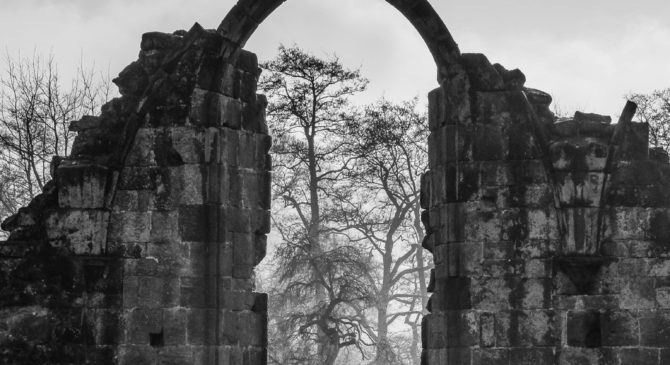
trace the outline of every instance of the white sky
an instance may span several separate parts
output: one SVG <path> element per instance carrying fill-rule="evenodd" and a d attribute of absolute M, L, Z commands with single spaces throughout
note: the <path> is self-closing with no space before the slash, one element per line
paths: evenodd
<path fill-rule="evenodd" d="M 654 89 L 670 87 L 670 0 L 624 0 L 431 0 L 433 5 L 444 20 L 463 52 L 480 52 L 509 68 L 519 68 L 527 75 L 527 85 L 550 92 L 564 111 L 580 110 L 617 116 L 624 104 L 623 95 L 630 92 L 649 92 Z M 108 70 L 114 76 L 127 64 L 136 59 L 141 34 L 148 31 L 171 31 L 188 28 L 197 21 L 207 28 L 215 28 L 233 4 L 231 0 L 0 0 L 0 47 L 11 55 L 53 52 L 65 77 L 81 59 L 86 66 L 95 62 L 97 69 Z M 383 95 L 396 101 L 418 95 L 422 98 L 436 85 L 435 68 L 429 53 L 418 35 L 405 19 L 383 0 L 288 0 L 258 30 L 247 46 L 248 50 L 258 53 L 261 59 L 272 58 L 279 43 L 296 44 L 318 55 L 336 52 L 345 65 L 361 68 L 372 83 L 364 101 L 372 101 Z"/>

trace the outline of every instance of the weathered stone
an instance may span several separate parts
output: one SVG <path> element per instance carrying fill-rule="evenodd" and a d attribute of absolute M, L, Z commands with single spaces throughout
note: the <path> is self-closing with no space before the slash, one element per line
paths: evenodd
<path fill-rule="evenodd" d="M 119 88 L 119 93 L 124 96 L 135 97 L 140 96 L 145 90 L 148 84 L 148 77 L 145 71 L 139 62 L 133 62 L 120 72 L 119 76 L 112 80 Z"/>
<path fill-rule="evenodd" d="M 542 91 L 536 89 L 528 88 L 523 88 L 524 93 L 530 102 L 534 104 L 542 105 L 546 105 L 546 106 L 550 105 L 553 99 L 550 95 Z"/>
<path fill-rule="evenodd" d="M 58 201 L 61 208 L 74 208 L 97 209 L 104 208 L 106 201 L 106 194 L 108 167 L 96 165 L 63 164 L 59 167 L 56 179 L 58 187 Z"/>
<path fill-rule="evenodd" d="M 503 78 L 498 73 L 496 69 L 483 54 L 461 54 L 461 60 L 462 64 L 466 71 L 469 77 L 472 89 L 478 91 L 487 91 L 502 90 L 504 86 Z"/>
<path fill-rule="evenodd" d="M 224 364 L 263 365 L 267 349 L 267 296 L 252 293 L 254 268 L 265 255 L 270 224 L 270 139 L 265 121 L 266 97 L 256 95 L 259 70 L 256 56 L 238 48 L 278 2 L 242 2 L 217 32 L 196 25 L 188 32 L 144 34 L 139 58 L 115 79 L 124 96 L 105 104 L 99 117 L 84 117 L 70 126 L 77 134 L 70 158 L 53 160 L 52 182 L 30 204 L 2 223 L 11 233 L 9 243 L 0 245 L 0 302 L 17 311 L 0 310 L 0 348 L 10 336 L 23 337 L 34 351 L 65 348 L 73 352 L 63 363 L 134 364 L 210 364 L 217 358 Z M 610 117 L 581 113 L 555 124 L 548 94 L 524 87 L 525 77 L 520 70 L 508 70 L 478 54 L 460 55 L 448 36 L 442 33 L 439 45 L 428 44 L 439 61 L 439 88 L 429 93 L 429 173 L 423 175 L 421 201 L 427 234 L 422 245 L 435 254 L 428 291 L 433 292 L 422 328 L 424 364 L 531 365 L 625 365 L 635 363 L 659 365 L 670 361 L 667 311 L 670 306 L 670 193 L 666 192 L 670 173 L 667 156 L 648 148 L 648 125 L 630 122 L 630 105 L 618 125 L 611 125 Z M 439 27 L 426 2 L 392 1 L 431 37 Z M 55 322 L 69 331 L 79 322 L 78 336 L 63 335 L 54 340 Z"/>
<path fill-rule="evenodd" d="M 83 116 L 80 120 L 71 122 L 68 129 L 70 131 L 77 132 L 84 131 L 89 129 L 102 128 L 103 119 L 97 116 Z"/>
<path fill-rule="evenodd" d="M 141 42 L 140 47 L 143 51 L 153 50 L 170 49 L 176 48 L 180 46 L 182 42 L 183 37 L 173 34 L 164 33 L 158 32 L 149 32 L 143 34 Z"/>
<path fill-rule="evenodd" d="M 525 76 L 519 69 L 509 70 L 506 69 L 501 65 L 497 63 L 493 65 L 496 70 L 503 80 L 505 85 L 505 88 L 509 90 L 522 90 L 527 78 Z"/>

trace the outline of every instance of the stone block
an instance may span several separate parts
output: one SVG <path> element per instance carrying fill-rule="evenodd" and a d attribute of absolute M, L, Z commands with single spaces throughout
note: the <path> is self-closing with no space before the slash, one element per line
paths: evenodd
<path fill-rule="evenodd" d="M 602 346 L 637 346 L 639 343 L 639 333 L 640 329 L 637 316 L 633 311 L 608 311 L 600 314 L 600 319 L 602 342 Z"/>
<path fill-rule="evenodd" d="M 162 348 L 159 354 L 159 363 L 162 365 L 180 365 L 193 364 L 193 352 L 191 348 L 186 346 L 167 346 L 169 347 Z"/>
<path fill-rule="evenodd" d="M 189 345 L 214 345 L 216 338 L 216 325 L 217 317 L 215 309 L 206 309 L 194 308 L 188 310 L 187 317 L 187 325 L 186 329 L 187 337 L 187 341 Z"/>
<path fill-rule="evenodd" d="M 545 239 L 533 239 L 531 240 L 527 240 L 520 242 L 515 242 L 515 248 L 520 256 L 526 259 L 541 258 L 548 258 L 557 252 L 559 244 L 559 240 Z"/>
<path fill-rule="evenodd" d="M 538 348 L 552 346 L 556 344 L 558 340 L 560 331 L 558 321 L 558 316 L 551 310 L 515 310 L 511 311 L 499 311 L 496 315 L 496 345 L 499 347 L 513 347 Z"/>
<path fill-rule="evenodd" d="M 436 280 L 435 291 L 437 294 L 433 295 L 433 311 L 460 310 L 469 309 L 473 307 L 472 303 L 471 292 L 474 288 L 471 278 L 457 277 L 455 278 L 442 279 Z M 481 310 L 485 308 L 477 308 Z"/>
<path fill-rule="evenodd" d="M 62 247 L 65 246 L 69 248 L 76 254 L 102 254 L 107 248 L 106 246 L 108 230 L 110 230 L 110 238 L 114 233 L 115 228 L 111 224 L 108 229 L 109 213 L 101 210 L 85 210 L 71 209 L 69 210 L 57 210 L 47 215 L 44 224 L 49 242 L 52 246 Z"/>
<path fill-rule="evenodd" d="M 123 345 L 119 347 L 118 356 L 118 361 L 120 365 L 154 365 L 158 360 L 157 352 L 152 348 L 147 345 Z"/>
<path fill-rule="evenodd" d="M 432 193 L 432 175 L 430 170 L 428 170 L 421 175 L 420 180 L 420 206 L 423 210 L 432 207 L 432 200 L 433 202 Z"/>
<path fill-rule="evenodd" d="M 527 124 L 516 123 L 507 127 L 506 132 L 506 141 L 507 151 L 505 156 L 507 160 L 526 160 L 539 159 L 542 155 L 540 147 L 532 127 Z"/>
<path fill-rule="evenodd" d="M 212 126 L 221 126 L 235 129 L 239 129 L 242 117 L 242 105 L 240 101 L 225 95 L 196 88 L 191 96 L 191 106 L 189 115 L 189 119 L 192 125 L 209 127 Z"/>
<path fill-rule="evenodd" d="M 521 279 L 514 289 L 517 296 L 516 300 L 521 300 L 517 303 L 521 308 L 532 309 L 550 308 L 552 288 L 552 283 L 550 279 L 539 278 L 541 279 Z"/>
<path fill-rule="evenodd" d="M 506 365 L 510 364 L 510 350 L 502 348 L 498 349 L 488 348 L 481 348 L 479 349 L 474 349 L 473 354 L 472 363 L 479 365 L 499 365 L 503 364 Z M 437 364 L 441 364 L 444 362 L 436 363 Z"/>
<path fill-rule="evenodd" d="M 255 171 L 245 170 L 240 174 L 241 192 L 241 207 L 248 208 L 259 208 L 263 205 L 269 205 L 267 204 L 261 204 L 261 183 L 267 194 L 268 191 L 268 187 L 266 182 L 269 182 L 269 176 L 262 176 L 264 175 Z"/>
<path fill-rule="evenodd" d="M 580 348 L 568 348 L 570 347 L 561 349 L 558 358 L 558 365 L 601 365 L 599 358 L 599 353 L 596 349 Z"/>
<path fill-rule="evenodd" d="M 177 240 L 178 236 L 178 227 L 179 215 L 177 211 L 155 211 L 151 213 L 151 219 L 150 240 L 152 243 L 163 244 L 168 244 Z"/>
<path fill-rule="evenodd" d="M 108 167 L 97 165 L 89 165 L 61 164 L 57 170 L 56 177 L 56 181 L 58 188 L 58 203 L 61 208 L 82 208 L 89 209 L 104 208 L 106 201 L 106 190 L 108 174 Z"/>
<path fill-rule="evenodd" d="M 170 127 L 167 136 L 168 136 L 171 149 L 178 155 L 184 164 L 199 164 L 205 162 L 212 162 L 211 157 L 217 155 L 210 150 L 217 147 L 214 142 L 218 140 L 218 130 L 215 128 L 205 128 L 205 129 L 190 127 Z"/>
<path fill-rule="evenodd" d="M 669 364 L 670 362 L 670 349 L 666 348 L 662 348 L 661 350 L 660 348 L 660 358 L 659 365 L 664 364 Z"/>
<path fill-rule="evenodd" d="M 522 277 L 527 278 L 552 278 L 552 266 L 550 260 L 544 259 L 527 259 L 529 260 L 524 260 L 522 272 Z"/>
<path fill-rule="evenodd" d="M 514 348 L 510 350 L 510 364 L 521 365 L 550 365 L 555 364 L 555 356 L 552 348 Z"/>
<path fill-rule="evenodd" d="M 215 306 L 217 293 L 217 289 L 215 277 L 209 276 L 207 277 L 182 277 L 180 281 L 180 298 L 182 307 L 191 308 L 210 308 Z"/>
<path fill-rule="evenodd" d="M 129 344 L 140 345 L 148 345 L 150 342 L 150 338 L 149 334 L 154 333 L 161 333 L 163 330 L 163 311 L 160 309 L 134 309 L 126 313 L 127 319 L 126 318 L 127 327 L 127 340 Z"/>
<path fill-rule="evenodd" d="M 567 344 L 572 347 L 596 348 L 602 345 L 601 325 L 600 314 L 597 312 L 569 312 L 567 320 Z"/>
<path fill-rule="evenodd" d="M 475 280 L 471 286 L 473 306 L 478 309 L 493 312 L 503 310 L 507 310 L 511 308 L 510 297 L 512 294 L 512 289 L 506 279 L 496 278 L 480 278 Z"/>
<path fill-rule="evenodd" d="M 650 312 L 644 312 L 640 313 L 639 323 L 640 333 L 640 345 L 647 347 L 666 347 L 669 342 L 670 344 L 670 312 L 663 310 L 664 311 Z"/>
<path fill-rule="evenodd" d="M 451 277 L 473 275 L 481 271 L 481 265 L 483 258 L 483 247 L 481 243 L 463 243 L 453 242 L 447 244 L 449 251 L 449 271 Z"/>
<path fill-rule="evenodd" d="M 433 131 L 441 127 L 445 122 L 446 117 L 445 98 L 444 89 L 440 87 L 440 88 L 435 89 L 428 93 L 429 109 L 428 117 L 429 119 L 429 127 L 431 131 Z"/>
<path fill-rule="evenodd" d="M 126 242 L 130 243 L 135 242 L 146 242 L 150 241 L 151 225 L 151 213 L 147 212 L 138 212 L 129 211 L 125 212 L 112 212 L 111 214 L 109 226 L 109 241 L 122 243 Z"/>
<path fill-rule="evenodd" d="M 255 167 L 259 169 L 266 170 L 271 170 L 271 164 L 267 163 L 271 160 L 269 158 L 269 154 L 272 144 L 272 138 L 265 134 L 261 134 L 258 133 L 254 134 L 256 151 L 255 152 Z"/>
<path fill-rule="evenodd" d="M 433 314 L 429 314 L 423 317 L 421 326 L 422 336 L 422 345 L 424 349 L 439 349 L 447 347 L 447 330 L 445 327 L 446 322 L 444 317 L 441 315 Z"/>
<path fill-rule="evenodd" d="M 257 70 L 254 70 L 254 72 L 248 72 L 240 71 L 240 99 L 248 102 L 252 102 L 255 100 L 257 89 Z"/>
<path fill-rule="evenodd" d="M 227 290 L 222 290 L 220 293 L 220 299 L 221 307 L 227 310 L 239 312 L 240 311 L 252 311 L 257 299 L 260 294 L 256 293 L 235 291 Z"/>
<path fill-rule="evenodd" d="M 181 285 L 178 278 L 145 276 L 140 276 L 138 279 L 137 306 L 141 308 L 154 308 L 169 307 L 179 305 L 181 292 Z"/>
<path fill-rule="evenodd" d="M 229 128 L 219 128 L 220 138 L 220 143 L 219 141 L 220 148 L 219 150 L 221 162 L 225 162 L 228 166 L 238 166 L 239 162 L 238 160 L 239 156 L 239 131 Z"/>
<path fill-rule="evenodd" d="M 138 304 L 139 278 L 140 277 L 125 275 L 123 281 L 123 308 L 135 308 Z"/>
<path fill-rule="evenodd" d="M 649 123 L 630 123 L 624 135 L 619 147 L 620 149 L 619 153 L 621 159 L 630 160 L 643 160 L 649 157 Z"/>
<path fill-rule="evenodd" d="M 660 365 L 664 363 L 659 363 L 659 349 L 647 348 L 625 348 L 621 349 L 620 356 L 621 364 L 624 365 L 630 364 L 631 365 Z"/>
<path fill-rule="evenodd" d="M 155 128 L 139 128 L 136 132 L 132 147 L 130 149 L 127 156 L 125 165 L 135 167 L 145 167 L 156 166 L 157 164 L 154 148 L 157 141 L 156 135 L 160 133 L 160 130 Z"/>
<path fill-rule="evenodd" d="M 209 253 L 211 245 L 205 242 L 184 242 L 180 244 L 179 254 L 183 259 L 182 264 L 176 272 L 174 273 L 179 276 L 196 277 L 200 277 L 217 274 L 216 273 L 214 265 L 216 256 Z"/>
<path fill-rule="evenodd" d="M 670 309 L 670 287 L 665 286 L 665 287 L 656 288 L 656 302 L 658 303 L 658 307 L 662 309 Z"/>
<path fill-rule="evenodd" d="M 655 223 L 652 220 L 653 210 L 647 208 L 629 207 L 614 207 L 609 209 L 608 213 L 609 217 L 607 224 L 610 230 L 612 239 L 633 239 L 642 240 L 654 237 L 654 230 L 650 227 Z"/>
<path fill-rule="evenodd" d="M 157 182 L 160 181 L 167 180 L 167 170 L 163 170 L 158 167 L 124 167 L 121 172 L 119 177 L 118 188 L 120 190 L 148 190 L 155 191 L 157 187 Z"/>
<path fill-rule="evenodd" d="M 196 205 L 203 204 L 207 195 L 207 186 L 203 184 L 205 179 L 209 178 L 207 166 L 199 165 L 184 165 L 182 166 L 170 168 L 170 174 L 173 185 L 170 194 L 178 195 L 179 204 L 184 205 Z"/>
<path fill-rule="evenodd" d="M 224 219 L 227 231 L 232 232 L 245 233 L 252 232 L 250 233 L 265 234 L 270 232 L 270 212 L 263 209 L 250 209 L 231 207 L 226 207 Z"/>
<path fill-rule="evenodd" d="M 223 332 L 222 337 L 224 344 L 234 344 L 242 347 L 253 346 L 263 346 L 267 341 L 267 316 L 257 314 L 251 311 L 244 311 L 236 312 L 227 310 L 223 310 L 221 315 L 222 323 L 221 327 Z"/>
<path fill-rule="evenodd" d="M 180 236 L 183 241 L 187 241 L 204 242 L 210 240 L 210 228 L 216 224 L 216 214 L 211 216 L 211 209 L 208 209 L 207 206 L 201 205 L 187 205 L 179 207 L 179 213 L 178 223 Z"/>
<path fill-rule="evenodd" d="M 526 81 L 525 75 L 518 69 L 508 70 L 504 67 L 498 63 L 492 65 L 496 70 L 503 80 L 505 85 L 505 89 L 512 90 L 523 90 L 523 87 Z"/>
<path fill-rule="evenodd" d="M 163 314 L 164 318 L 164 325 L 163 329 L 164 337 L 165 346 L 182 346 L 187 343 L 186 338 L 187 326 L 189 310 L 183 308 L 172 308 L 170 309 L 165 309 Z"/>
<path fill-rule="evenodd" d="M 443 316 L 442 319 L 447 321 L 444 325 L 447 331 L 447 342 L 449 347 L 468 347 L 478 345 L 480 340 L 480 330 L 479 319 L 477 313 L 473 311 L 446 311 Z"/>
<path fill-rule="evenodd" d="M 465 53 L 461 55 L 460 60 L 469 77 L 470 83 L 472 90 L 481 91 L 503 90 L 505 86 L 502 78 L 495 67 L 490 63 L 486 56 L 482 54 Z"/>
<path fill-rule="evenodd" d="M 484 124 L 503 125 L 515 125 L 513 124 L 531 125 L 532 115 L 532 109 L 525 96 L 522 91 L 502 91 L 498 92 L 476 92 L 474 100 L 475 104 L 475 122 Z"/>
<path fill-rule="evenodd" d="M 130 190 L 117 190 L 115 194 L 114 203 L 112 209 L 118 211 L 139 211 L 139 195 L 138 191 Z"/>
<path fill-rule="evenodd" d="M 513 258 L 515 255 L 515 245 L 513 242 L 505 241 L 499 242 L 488 242 L 483 245 L 483 260 L 505 260 Z"/>
<path fill-rule="evenodd" d="M 254 237 L 254 257 L 253 266 L 258 265 L 263 259 L 266 255 L 267 251 L 267 236 L 264 234 L 255 234 Z"/>
<path fill-rule="evenodd" d="M 463 219 L 465 223 L 465 227 L 463 228 L 463 241 L 474 242 L 482 242 L 499 241 L 501 236 L 501 218 L 499 212 L 479 208 L 474 204 L 465 204 L 465 217 Z M 458 228 L 452 228 L 455 230 Z"/>
<path fill-rule="evenodd" d="M 478 161 L 492 161 L 505 160 L 508 152 L 508 147 L 506 139 L 503 133 L 503 128 L 501 125 L 485 124 L 475 123 L 474 127 L 472 147 L 473 153 L 473 160 Z"/>
<path fill-rule="evenodd" d="M 482 313 L 480 316 L 480 333 L 479 346 L 483 348 L 495 347 L 495 315 L 492 313 Z"/>
<path fill-rule="evenodd" d="M 655 282 L 654 278 L 636 278 L 634 277 L 630 278 L 620 277 L 622 278 L 617 278 L 607 283 L 612 291 L 618 294 L 619 302 L 620 309 L 652 309 L 656 307 L 656 300 Z"/>
<path fill-rule="evenodd" d="M 527 239 L 529 234 L 529 222 L 528 211 L 524 209 L 506 209 L 501 212 L 499 220 L 501 227 L 498 239 L 504 241 L 521 242 Z"/>
<path fill-rule="evenodd" d="M 205 184 L 202 195 L 205 202 L 212 204 L 220 204 L 225 205 L 230 203 L 231 187 L 231 172 L 237 172 L 236 168 L 230 168 L 226 165 L 222 164 L 208 164 L 206 168 L 206 172 L 202 182 Z"/>
<path fill-rule="evenodd" d="M 240 93 L 240 72 L 234 65 L 227 63 L 222 63 L 220 59 L 212 58 L 205 58 L 204 63 L 198 75 L 197 86 L 202 89 L 219 93 L 235 98 L 238 98 Z"/>
<path fill-rule="evenodd" d="M 250 132 L 244 131 L 240 131 L 239 134 L 238 157 L 238 166 L 241 168 L 253 168 L 257 166 L 256 156 L 256 141 L 255 134 Z"/>

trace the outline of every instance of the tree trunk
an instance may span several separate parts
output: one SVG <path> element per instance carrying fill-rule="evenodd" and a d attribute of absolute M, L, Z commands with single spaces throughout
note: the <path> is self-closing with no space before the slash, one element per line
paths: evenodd
<path fill-rule="evenodd" d="M 336 330 L 332 329 L 325 331 L 319 328 L 319 336 L 318 340 L 319 348 L 319 364 L 329 365 L 333 365 L 338 357 L 340 348 L 339 345 L 339 337 Z"/>
<path fill-rule="evenodd" d="M 396 356 L 391 346 L 388 336 L 388 308 L 391 294 L 393 257 L 393 234 L 396 229 L 391 229 L 387 234 L 385 245 L 385 252 L 383 258 L 383 275 L 380 290 L 378 295 L 377 310 L 377 332 L 376 355 L 375 360 L 372 364 L 379 365 L 390 365 L 396 363 Z"/>

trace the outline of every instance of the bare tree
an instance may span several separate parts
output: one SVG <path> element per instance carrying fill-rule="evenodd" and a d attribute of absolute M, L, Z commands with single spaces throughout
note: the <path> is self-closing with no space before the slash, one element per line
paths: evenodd
<path fill-rule="evenodd" d="M 351 240 L 368 246 L 379 265 L 372 282 L 376 314 L 372 324 L 366 327 L 375 344 L 376 352 L 374 364 L 400 364 L 402 357 L 411 357 L 415 363 L 419 359 L 417 325 L 427 304 L 426 283 L 425 273 L 429 268 L 423 254 L 422 242 L 424 233 L 421 223 L 419 202 L 420 188 L 420 176 L 427 170 L 427 153 L 425 143 L 427 139 L 427 122 L 425 114 L 417 111 L 417 99 L 408 102 L 396 104 L 383 100 L 366 108 L 363 117 L 350 125 L 350 134 L 356 137 L 351 142 L 358 156 L 354 168 L 348 171 L 347 180 L 351 185 L 343 191 L 356 191 L 357 195 L 345 194 L 337 199 L 341 204 L 342 225 L 352 231 Z M 398 351 L 391 338 L 390 328 L 404 319 L 413 331 L 412 340 L 415 344 L 410 356 Z"/>
<path fill-rule="evenodd" d="M 280 342 L 270 348 L 270 361 L 280 364 L 310 363 L 330 365 L 335 363 L 341 348 L 351 346 L 363 346 L 366 340 L 361 327 L 360 312 L 369 300 L 369 256 L 358 246 L 351 243 L 333 223 L 334 201 L 344 175 L 352 166 L 354 159 L 349 150 L 350 145 L 345 126 L 354 116 L 350 109 L 348 98 L 366 87 L 367 81 L 361 77 L 358 71 L 345 69 L 335 57 L 325 60 L 312 56 L 295 47 L 290 48 L 280 47 L 277 58 L 261 66 L 268 72 L 261 80 L 260 87 L 269 97 L 268 113 L 271 131 L 274 139 L 273 158 L 274 229 L 282 238 L 276 253 L 278 289 L 275 293 L 276 304 L 270 314 L 273 330 L 279 332 Z"/>
<path fill-rule="evenodd" d="M 41 191 L 49 178 L 50 163 L 53 156 L 68 155 L 74 135 L 68 129 L 70 122 L 79 119 L 84 115 L 97 113 L 100 106 L 111 96 L 111 84 L 108 78 L 96 76 L 93 68 L 78 67 L 76 75 L 67 86 L 60 78 L 53 54 L 44 59 L 35 53 L 30 57 L 12 57 L 6 53 L 4 61 L 4 73 L 0 75 L 0 213 L 2 217 L 15 213 L 19 207 L 27 204 L 32 197 Z"/>
<path fill-rule="evenodd" d="M 651 93 L 647 94 L 634 93 L 627 96 L 628 99 L 636 103 L 638 107 L 636 116 L 639 122 L 644 122 L 649 124 L 650 143 L 654 147 L 659 147 L 664 149 L 665 151 L 670 152 L 670 88 L 660 90 L 656 90 Z"/>

